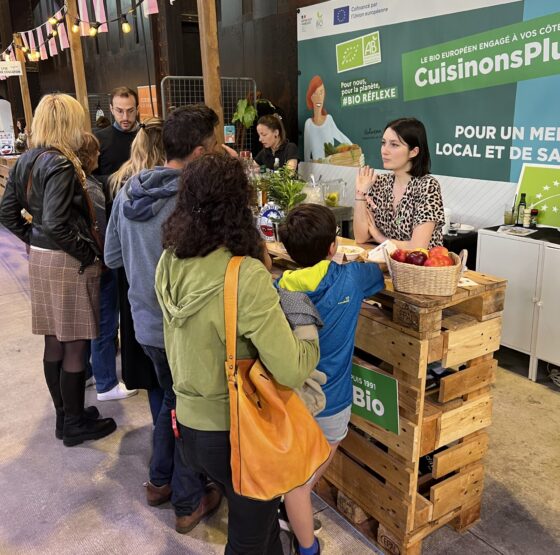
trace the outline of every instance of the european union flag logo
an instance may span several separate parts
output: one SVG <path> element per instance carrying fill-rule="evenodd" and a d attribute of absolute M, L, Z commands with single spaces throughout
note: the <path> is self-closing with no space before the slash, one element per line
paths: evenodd
<path fill-rule="evenodd" d="M 350 22 L 349 21 L 349 6 L 334 9 L 334 25 L 342 24 Z"/>

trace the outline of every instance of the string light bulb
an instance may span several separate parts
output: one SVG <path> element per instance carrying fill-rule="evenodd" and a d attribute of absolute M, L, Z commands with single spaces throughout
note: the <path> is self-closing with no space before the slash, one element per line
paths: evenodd
<path fill-rule="evenodd" d="M 92 22 L 94 23 L 90 23 L 89 35 L 90 37 L 94 37 L 97 35 L 99 27 L 100 27 L 100 23 L 96 22 Z"/>
<path fill-rule="evenodd" d="M 80 29 L 80 22 L 79 18 L 76 18 L 73 24 L 71 29 L 73 33 L 78 33 Z"/>
<path fill-rule="evenodd" d="M 58 23 L 58 19 L 54 16 L 51 16 L 48 20 L 48 22 L 52 25 L 56 25 Z"/>
<path fill-rule="evenodd" d="M 26 46 L 22 46 L 21 49 L 23 52 L 25 54 L 29 52 L 29 47 Z"/>
<path fill-rule="evenodd" d="M 123 33 L 127 34 L 131 32 L 131 26 L 129 23 L 125 14 L 122 14 L 121 19 L 121 26 Z"/>
<path fill-rule="evenodd" d="M 52 37 L 56 37 L 58 35 L 58 31 L 57 31 L 56 27 L 53 27 L 51 33 Z"/>

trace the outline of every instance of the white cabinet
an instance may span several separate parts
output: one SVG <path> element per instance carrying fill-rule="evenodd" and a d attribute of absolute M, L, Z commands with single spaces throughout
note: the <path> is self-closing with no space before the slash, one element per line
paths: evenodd
<path fill-rule="evenodd" d="M 480 230 L 478 237 L 477 262 L 477 271 L 494 275 L 508 279 L 503 318 L 502 345 L 515 349 L 530 355 L 529 378 L 535 380 L 537 375 L 537 364 L 539 359 L 556 364 L 560 363 L 560 246 L 549 242 L 507 235 L 488 230 Z"/>
<path fill-rule="evenodd" d="M 544 248 L 544 258 L 542 270 L 542 285 L 540 299 L 537 304 L 538 316 L 538 331 L 536 343 L 536 357 L 554 364 L 560 365 L 560 245 L 547 244 Z"/>

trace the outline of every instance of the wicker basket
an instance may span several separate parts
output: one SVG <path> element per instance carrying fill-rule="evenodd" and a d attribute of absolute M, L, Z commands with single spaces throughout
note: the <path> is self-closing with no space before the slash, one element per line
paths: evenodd
<path fill-rule="evenodd" d="M 466 251 L 462 251 L 460 256 L 450 251 L 449 255 L 456 263 L 452 266 L 434 267 L 418 266 L 393 260 L 386 251 L 385 256 L 395 291 L 406 293 L 437 296 L 450 296 L 454 294 L 457 288 L 458 283 L 463 270 L 463 260 L 466 260 Z"/>

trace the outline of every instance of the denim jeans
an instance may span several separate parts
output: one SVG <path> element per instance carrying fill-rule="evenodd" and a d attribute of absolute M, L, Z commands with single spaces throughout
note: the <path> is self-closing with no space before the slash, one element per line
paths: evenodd
<path fill-rule="evenodd" d="M 194 471 L 204 473 L 222 489 L 228 501 L 228 539 L 224 555 L 284 555 L 279 535 L 278 510 L 280 497 L 269 501 L 259 501 L 238 495 L 234 492 L 231 475 L 229 431 L 202 431 L 189 428 L 179 424 L 180 437 L 177 441 L 178 448 L 182 453 L 185 464 Z"/>
<path fill-rule="evenodd" d="M 96 389 L 98 393 L 104 393 L 115 387 L 118 383 L 116 371 L 116 351 L 115 338 L 118 326 L 118 296 L 116 271 L 107 269 L 102 273 L 100 281 L 100 313 L 99 336 L 91 342 L 91 361 L 92 371 L 96 381 Z"/>
<path fill-rule="evenodd" d="M 162 404 L 153 431 L 153 449 L 149 472 L 150 480 L 155 486 L 160 486 L 170 483 L 172 490 L 171 500 L 177 516 L 189 515 L 197 509 L 203 496 L 206 483 L 206 476 L 200 472 L 196 472 L 185 466 L 179 449 L 176 449 L 176 442 L 172 427 L 171 412 L 175 407 L 176 401 L 171 372 L 165 350 L 154 346 L 141 345 L 147 356 L 152 360 L 160 386 L 164 391 Z"/>

